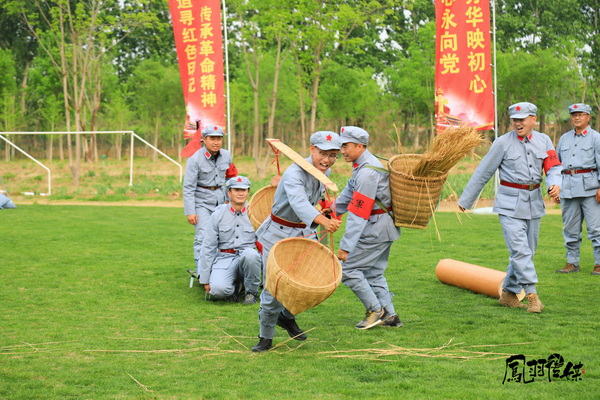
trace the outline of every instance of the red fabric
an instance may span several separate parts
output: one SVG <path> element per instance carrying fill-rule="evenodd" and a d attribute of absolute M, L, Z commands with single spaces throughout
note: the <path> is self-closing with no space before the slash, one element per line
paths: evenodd
<path fill-rule="evenodd" d="M 465 125 L 481 130 L 493 129 L 494 123 L 494 110 L 492 73 L 490 27 L 490 12 L 489 1 L 471 1 L 435 0 L 436 21 L 435 102 L 436 133 L 442 132 L 449 126 Z"/>
<path fill-rule="evenodd" d="M 183 148 L 181 153 L 182 157 L 190 157 L 197 151 L 202 147 L 202 136 L 199 130 L 192 137 L 191 139 L 184 148 Z"/>
<path fill-rule="evenodd" d="M 368 219 L 370 217 L 375 201 L 375 199 L 370 198 L 357 191 L 355 191 L 348 207 L 348 211 L 364 219 Z"/>
<path fill-rule="evenodd" d="M 255 243 L 257 249 L 260 254 L 264 253 L 263 252 L 263 246 L 261 242 L 257 241 Z"/>
<path fill-rule="evenodd" d="M 547 174 L 549 170 L 553 167 L 561 164 L 555 150 L 548 150 L 547 153 L 547 157 L 544 159 L 543 164 L 543 168 L 546 174 Z"/>
<path fill-rule="evenodd" d="M 200 121 L 199 132 L 205 127 L 214 125 L 225 126 L 225 103 L 223 49 L 221 18 L 221 2 L 217 0 L 185 1 L 177 0 L 169 0 L 169 6 L 171 17 L 186 111 L 186 121 L 196 122 Z M 199 148 L 195 133 L 194 137 L 182 152 L 182 156 L 189 157 Z M 189 136 L 184 132 L 184 137 Z"/>
<path fill-rule="evenodd" d="M 226 171 L 225 177 L 228 179 L 234 177 L 238 175 L 238 171 L 236 167 L 233 163 L 230 163 L 229 167 Z M 242 179 L 238 180 L 241 181 L 241 180 Z"/>
<path fill-rule="evenodd" d="M 334 201 L 328 200 L 323 199 L 318 202 L 322 210 L 325 209 L 331 209 Z M 341 220 L 341 216 L 338 215 L 332 212 L 328 214 L 333 218 L 339 220 Z"/>

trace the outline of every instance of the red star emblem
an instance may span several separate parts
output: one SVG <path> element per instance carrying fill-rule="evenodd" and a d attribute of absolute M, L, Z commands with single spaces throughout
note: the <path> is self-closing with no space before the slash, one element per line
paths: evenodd
<path fill-rule="evenodd" d="M 345 128 L 342 127 L 341 130 L 342 134 L 344 132 Z"/>
<path fill-rule="evenodd" d="M 237 182 L 242 182 L 242 180 L 239 176 L 237 179 Z"/>
<path fill-rule="evenodd" d="M 515 110 L 518 111 L 522 110 L 521 109 L 521 107 L 520 106 L 516 106 Z"/>
<path fill-rule="evenodd" d="M 579 107 L 576 105 L 574 105 L 573 108 L 576 109 Z"/>
<path fill-rule="evenodd" d="M 217 131 L 218 129 L 218 127 L 216 126 L 214 126 L 214 130 Z"/>
<path fill-rule="evenodd" d="M 331 141 L 332 140 L 332 136 L 331 135 L 327 135 L 325 139 L 328 141 Z"/>

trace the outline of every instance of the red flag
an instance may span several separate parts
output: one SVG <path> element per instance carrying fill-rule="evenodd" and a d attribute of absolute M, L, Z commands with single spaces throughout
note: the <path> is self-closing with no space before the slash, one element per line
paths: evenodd
<path fill-rule="evenodd" d="M 436 14 L 436 65 L 435 88 L 435 115 L 437 133 L 450 126 L 467 125 L 481 130 L 494 129 L 494 104 L 490 45 L 490 9 L 488 0 L 435 0 Z"/>
<path fill-rule="evenodd" d="M 220 0 L 169 0 L 169 6 L 171 14 L 185 104 L 186 108 L 186 122 L 198 123 L 198 130 L 184 130 L 184 137 L 190 140 L 182 152 L 182 156 L 189 157 L 201 147 L 201 138 L 200 133 L 203 127 L 209 125 L 225 126 L 225 108 L 223 54 L 223 44 L 222 40 Z"/>

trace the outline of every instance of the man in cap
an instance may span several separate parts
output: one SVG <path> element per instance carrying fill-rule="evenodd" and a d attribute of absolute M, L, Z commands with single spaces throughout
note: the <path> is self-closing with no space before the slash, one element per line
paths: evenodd
<path fill-rule="evenodd" d="M 271 216 L 264 221 L 257 231 L 258 240 L 263 245 L 263 275 L 266 281 L 266 269 L 269 252 L 275 243 L 282 239 L 294 237 L 305 237 L 316 238 L 315 228 L 320 224 L 328 232 L 335 232 L 339 227 L 340 221 L 336 219 L 329 219 L 314 207 L 324 193 L 324 186 L 313 176 L 296 164 L 292 164 L 283 174 L 275 192 Z M 259 341 L 251 350 L 255 352 L 262 352 L 271 348 L 276 324 L 285 329 L 291 337 L 297 340 L 306 340 L 306 336 L 296 323 L 295 317 L 276 300 L 267 289 L 263 289 L 260 299 L 259 320 L 260 327 Z M 324 174 L 329 175 L 329 169 L 335 162 L 341 145 L 339 137 L 336 133 L 327 131 L 320 131 L 313 134 L 310 139 L 310 157 L 305 159 Z"/>
<path fill-rule="evenodd" d="M 15 204 L 11 201 L 11 199 L 4 195 L 5 194 L 0 193 L 0 209 L 9 209 L 16 208 Z"/>
<path fill-rule="evenodd" d="M 500 185 L 497 192 L 493 210 L 498 214 L 510 255 L 507 273 L 499 301 L 502 306 L 524 308 L 516 295 L 524 290 L 528 301 L 527 312 L 540 313 L 544 307 L 536 291 L 537 276 L 533 261 L 538 239 L 540 220 L 545 213 L 545 207 L 540 189 L 540 182 L 545 171 L 549 195 L 557 201 L 560 193 L 560 176 L 561 166 L 550 138 L 546 135 L 535 130 L 537 108 L 533 103 L 521 102 L 512 105 L 507 109 L 514 129 L 495 140 L 466 186 L 458 202 L 460 210 L 470 209 L 481 191 L 490 178 L 499 170 Z"/>
<path fill-rule="evenodd" d="M 261 257 L 256 248 L 256 235 L 248 217 L 246 203 L 251 182 L 245 176 L 238 176 L 229 179 L 226 184 L 229 203 L 217 206 L 207 223 L 201 249 L 199 283 L 204 286 L 205 292 L 215 299 L 225 299 L 234 295 L 237 281 L 242 281 L 245 292 L 244 304 L 253 304 L 257 302 L 262 264 Z"/>
<path fill-rule="evenodd" d="M 390 213 L 391 201 L 389 186 L 389 176 L 377 158 L 367 150 L 369 135 L 364 129 L 353 126 L 341 127 L 342 153 L 345 161 L 352 163 L 353 171 L 350 179 L 335 203 L 335 210 L 339 215 L 348 212 L 345 232 L 340 243 L 338 258 L 343 261 L 342 280 L 345 285 L 350 288 L 363 304 L 366 310 L 365 318 L 356 324 L 356 328 L 364 330 L 379 325 L 391 327 L 399 327 L 403 325 L 396 313 L 384 274 L 387 267 L 391 244 L 400 236 L 399 229 L 395 227 Z"/>
<path fill-rule="evenodd" d="M 226 195 L 224 186 L 226 179 L 237 175 L 237 170 L 231 159 L 230 151 L 222 149 L 224 132 L 220 126 L 210 125 L 205 127 L 202 131 L 204 145 L 188 159 L 183 184 L 184 213 L 189 223 L 195 226 L 194 245 L 193 243 L 195 265 L 198 273 L 200 268 L 199 260 L 204 228 L 210 216 L 218 205 L 225 203 Z"/>
<path fill-rule="evenodd" d="M 595 264 L 591 274 L 600 276 L 600 185 L 598 169 L 600 165 L 600 134 L 589 126 L 591 115 L 591 108 L 588 104 L 579 103 L 570 105 L 569 110 L 573 129 L 563 134 L 557 147 L 559 158 L 563 166 L 561 191 L 560 195 L 563 221 L 563 233 L 565 242 L 567 263 L 565 267 L 555 272 L 566 273 L 578 272 L 580 268 L 580 246 L 582 238 L 582 221 L 586 221 L 588 236 L 592 244 Z"/>

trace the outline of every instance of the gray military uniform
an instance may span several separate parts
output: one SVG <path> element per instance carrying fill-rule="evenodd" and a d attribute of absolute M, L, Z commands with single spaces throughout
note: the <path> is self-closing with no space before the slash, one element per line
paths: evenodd
<path fill-rule="evenodd" d="M 598 171 L 600 167 L 600 133 L 588 127 L 584 130 L 585 134 L 575 134 L 574 130 L 569 131 L 562 135 L 557 148 L 559 157 L 563 166 L 563 170 L 561 190 L 561 202 L 563 225 L 563 232 L 566 250 L 567 262 L 579 266 L 582 223 L 584 218 L 586 222 L 588 233 L 594 252 L 595 265 L 600 265 L 600 205 L 595 198 L 596 191 L 600 188 L 600 177 Z M 578 173 L 577 170 L 594 170 L 589 172 Z"/>
<path fill-rule="evenodd" d="M 16 208 L 16 206 L 11 200 L 11 199 L 6 196 L 2 194 L 0 194 L 0 209 L 11 209 Z"/>
<path fill-rule="evenodd" d="M 200 256 L 201 244 L 203 237 L 203 232 L 210 216 L 218 205 L 225 203 L 226 199 L 225 180 L 226 182 L 226 172 L 231 163 L 231 157 L 228 150 L 221 149 L 216 157 L 211 155 L 204 146 L 191 156 L 187 162 L 183 185 L 184 215 L 198 215 L 198 222 L 195 226 L 194 249 L 194 257 L 199 274 L 200 266 L 199 262 Z"/>
<path fill-rule="evenodd" d="M 336 201 L 335 206 L 336 213 L 341 214 L 349 211 L 346 224 L 346 230 L 340 244 L 340 249 L 349 253 L 346 261 L 342 263 L 343 269 L 343 276 L 342 280 L 359 298 L 367 310 L 374 311 L 384 308 L 388 315 L 396 315 L 386 280 L 384 276 L 392 243 L 400 236 L 399 229 L 394 226 L 393 220 L 387 211 L 391 208 L 391 200 L 389 186 L 389 178 L 387 173 L 369 167 L 383 168 L 382 164 L 366 149 L 363 154 L 355 161 L 351 178 Z M 380 202 L 374 204 L 373 209 L 368 215 L 359 216 L 353 210 L 362 205 L 359 198 L 352 199 L 357 192 L 371 199 L 375 199 Z M 385 210 L 381 210 L 381 205 L 385 206 Z"/>
<path fill-rule="evenodd" d="M 324 186 L 315 178 L 296 164 L 292 164 L 283 174 L 276 190 L 271 213 L 280 218 L 293 223 L 305 223 L 305 228 L 285 226 L 274 221 L 269 217 L 263 222 L 257 231 L 257 237 L 263 248 L 263 275 L 266 281 L 266 270 L 269 253 L 273 245 L 280 240 L 292 237 L 304 237 L 316 239 L 316 224 L 312 223 L 319 213 L 315 206 L 324 192 Z M 273 338 L 278 317 L 281 312 L 288 318 L 293 318 L 292 314 L 277 301 L 268 290 L 264 289 L 261 294 L 259 311 L 260 337 L 267 339 Z M 312 164 L 312 159 L 308 156 L 307 161 Z M 330 174 L 329 169 L 326 174 Z"/>
<path fill-rule="evenodd" d="M 503 289 L 513 293 L 519 293 L 523 288 L 528 294 L 536 292 L 537 275 L 532 261 L 537 247 L 540 219 L 546 212 L 540 188 L 530 190 L 511 187 L 501 184 L 498 189 L 493 210 L 498 214 L 503 229 L 505 241 L 510 253 L 509 263 Z M 466 186 L 458 202 L 465 209 L 471 208 L 477 197 L 485 185 L 498 169 L 500 181 L 524 185 L 539 184 L 542 178 L 544 160 L 549 157 L 548 152 L 554 150 L 551 140 L 547 135 L 534 130 L 528 137 L 520 139 L 515 131 L 511 131 L 495 140 Z M 546 172 L 547 186 L 560 185 L 561 165 L 555 165 Z"/>
<path fill-rule="evenodd" d="M 260 283 L 261 266 L 261 256 L 255 248 L 256 236 L 245 207 L 241 211 L 237 211 L 228 204 L 222 204 L 216 208 L 206 224 L 205 234 L 201 249 L 199 280 L 201 284 L 210 284 L 210 295 L 217 299 L 225 298 L 234 294 L 236 281 L 242 280 L 246 293 L 257 294 Z"/>

